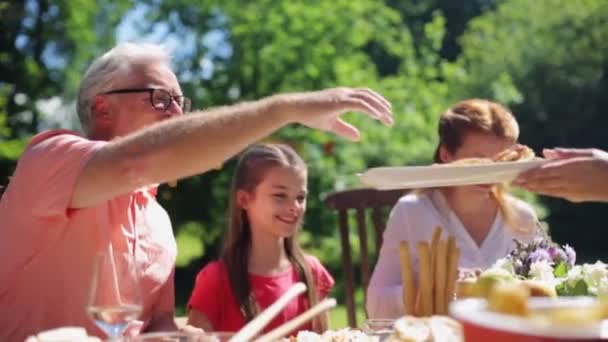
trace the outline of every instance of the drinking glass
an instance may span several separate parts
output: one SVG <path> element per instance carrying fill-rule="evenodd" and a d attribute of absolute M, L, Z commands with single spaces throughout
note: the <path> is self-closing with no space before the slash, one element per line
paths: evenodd
<path fill-rule="evenodd" d="M 89 302 L 86 309 L 98 327 L 106 333 L 111 341 L 120 341 L 122 335 L 131 321 L 136 320 L 141 313 L 142 307 L 141 291 L 139 281 L 139 274 L 132 254 L 111 251 L 98 254 L 95 259 L 94 272 L 90 290 Z"/>
<path fill-rule="evenodd" d="M 387 340 L 392 336 L 394 331 L 393 326 L 396 320 L 392 319 L 369 319 L 365 321 L 364 331 L 368 336 L 378 337 L 379 341 L 383 341 Z"/>

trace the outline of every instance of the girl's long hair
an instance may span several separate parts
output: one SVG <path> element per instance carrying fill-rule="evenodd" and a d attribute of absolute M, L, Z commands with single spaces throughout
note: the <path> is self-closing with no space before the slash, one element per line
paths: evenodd
<path fill-rule="evenodd" d="M 247 214 L 244 209 L 239 206 L 236 200 L 237 191 L 242 190 L 253 193 L 258 185 L 263 179 L 268 170 L 275 167 L 287 167 L 306 172 L 306 164 L 290 146 L 278 144 L 259 144 L 251 147 L 244 152 L 239 159 L 236 168 L 231 191 L 229 211 L 229 225 L 225 235 L 223 247 L 220 260 L 225 264 L 233 292 L 242 313 L 247 321 L 253 319 L 260 311 L 254 296 L 249 280 L 248 263 L 251 251 L 252 237 L 251 229 Z M 307 285 L 307 295 L 310 306 L 315 305 L 319 300 L 316 283 L 309 264 L 298 242 L 297 233 L 284 239 L 284 246 L 288 259 L 296 270 L 300 279 Z M 321 319 L 314 319 L 313 324 L 314 331 L 323 331 L 327 329 L 326 321 Z"/>

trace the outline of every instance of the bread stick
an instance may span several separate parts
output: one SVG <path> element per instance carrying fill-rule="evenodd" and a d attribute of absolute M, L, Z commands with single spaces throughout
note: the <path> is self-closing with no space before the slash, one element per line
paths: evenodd
<path fill-rule="evenodd" d="M 403 303 L 406 314 L 414 315 L 415 311 L 416 289 L 416 285 L 414 279 L 413 267 L 411 258 L 410 253 L 409 243 L 406 241 L 402 241 L 400 244 L 400 254 L 401 270 L 403 293 Z"/>
<path fill-rule="evenodd" d="M 447 288 L 447 266 L 448 268 L 447 248 L 448 240 L 440 240 L 437 245 L 434 271 L 435 269 L 434 280 L 435 289 L 434 296 L 434 310 L 433 314 L 443 315 L 447 314 L 447 309 L 445 292 Z"/>
<path fill-rule="evenodd" d="M 418 243 L 419 261 L 419 288 L 421 299 L 421 316 L 427 317 L 432 315 L 433 307 L 433 294 L 431 285 L 432 281 L 430 249 L 427 241 L 423 241 Z"/>
<path fill-rule="evenodd" d="M 453 299 L 458 275 L 458 268 L 460 256 L 460 251 L 458 247 L 457 247 L 453 238 L 448 241 L 448 270 L 445 291 L 445 296 L 446 310 L 450 303 Z"/>

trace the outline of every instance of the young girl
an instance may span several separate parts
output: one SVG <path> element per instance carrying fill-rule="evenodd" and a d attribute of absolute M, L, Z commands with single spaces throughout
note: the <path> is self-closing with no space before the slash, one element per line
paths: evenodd
<path fill-rule="evenodd" d="M 399 259 L 399 245 L 401 241 L 409 241 L 411 246 L 416 246 L 419 241 L 430 241 L 435 227 L 441 226 L 447 234 L 453 235 L 461 252 L 460 268 L 487 268 L 500 258 L 505 257 L 515 246 L 513 238 L 528 242 L 536 235 L 537 218 L 533 208 L 524 202 L 503 193 L 502 188 L 496 185 L 479 185 L 431 189 L 407 195 L 400 199 L 390 214 L 378 260 L 367 291 L 367 309 L 370 317 L 381 318 L 399 317 L 405 314 L 402 298 L 401 269 Z M 470 99 L 459 103 L 441 115 L 439 125 L 439 143 L 434 158 L 436 163 L 447 163 L 467 158 L 491 158 L 503 151 L 516 145 L 519 134 L 519 127 L 511 112 L 500 104 L 486 100 Z M 417 253 L 411 253 L 417 273 Z"/>
<path fill-rule="evenodd" d="M 301 281 L 307 285 L 307 292 L 291 302 L 264 330 L 269 331 L 303 312 L 326 296 L 334 285 L 333 278 L 316 258 L 303 253 L 297 241 L 297 233 L 301 226 L 306 208 L 307 190 L 307 166 L 292 148 L 284 145 L 268 144 L 254 146 L 245 151 L 237 165 L 232 187 L 229 223 L 220 260 L 209 264 L 198 274 L 195 286 L 189 302 L 189 324 L 210 331 L 237 331 L 264 309 L 275 301 L 295 283 Z M 328 317 L 322 315 L 298 329 L 321 332 L 327 329 Z"/>

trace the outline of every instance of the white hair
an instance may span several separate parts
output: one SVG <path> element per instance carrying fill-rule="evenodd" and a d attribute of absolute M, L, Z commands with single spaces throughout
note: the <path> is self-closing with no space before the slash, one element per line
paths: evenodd
<path fill-rule="evenodd" d="M 89 136 L 92 132 L 92 106 L 94 97 L 106 91 L 110 91 L 116 84 L 129 77 L 129 72 L 135 67 L 149 64 L 162 63 L 170 67 L 170 54 L 163 46 L 149 43 L 132 43 L 120 43 L 100 57 L 94 60 L 85 73 L 79 88 L 77 104 L 77 111 L 79 119 L 85 134 Z"/>

